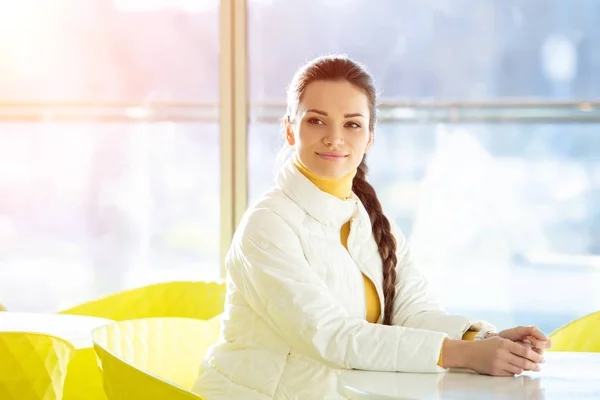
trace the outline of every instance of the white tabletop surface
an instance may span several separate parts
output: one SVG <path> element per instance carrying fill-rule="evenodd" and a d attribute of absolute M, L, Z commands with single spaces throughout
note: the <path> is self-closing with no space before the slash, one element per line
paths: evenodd
<path fill-rule="evenodd" d="M 92 347 L 91 331 L 96 328 L 113 322 L 112 320 L 94 317 L 60 314 L 38 313 L 0 312 L 0 331 L 34 332 L 48 334 L 62 338 L 70 342 L 78 349 Z"/>
<path fill-rule="evenodd" d="M 476 374 L 467 370 L 453 370 L 440 374 L 419 374 L 358 371 L 348 371 L 341 374 L 338 380 L 338 390 L 341 395 L 349 399 L 420 399 L 424 400 L 453 399 L 506 399 L 514 400 L 525 399 L 529 400 L 578 399 L 600 399 L 600 353 L 547 352 L 541 372 L 528 372 L 515 377 L 494 377 Z"/>

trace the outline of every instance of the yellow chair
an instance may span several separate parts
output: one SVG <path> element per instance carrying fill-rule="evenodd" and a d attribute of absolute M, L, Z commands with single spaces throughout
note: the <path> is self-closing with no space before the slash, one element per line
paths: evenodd
<path fill-rule="evenodd" d="M 98 363 L 96 354 L 93 347 L 87 348 L 77 349 L 69 364 L 68 371 L 64 384 L 63 400 L 106 400 L 107 398 L 105 393 L 101 374 L 98 368 Z"/>
<path fill-rule="evenodd" d="M 575 320 L 556 330 L 549 335 L 552 341 L 552 351 L 587 352 L 600 352 L 600 311 L 599 311 Z"/>
<path fill-rule="evenodd" d="M 105 391 L 109 400 L 156 399 L 169 400 L 200 399 L 191 390 L 199 371 L 199 367 L 208 347 L 217 341 L 219 330 L 219 319 L 205 320 L 186 318 L 149 318 L 118 322 L 98 328 L 92 334 L 94 345 L 102 371 Z"/>
<path fill-rule="evenodd" d="M 0 302 L 0 312 L 4 311 L 8 311 L 7 310 Z"/>
<path fill-rule="evenodd" d="M 121 292 L 62 311 L 61 314 L 71 314 L 93 316 L 111 319 L 117 321 L 121 321 L 141 318 L 162 317 L 173 317 L 194 318 L 207 320 L 216 316 L 223 311 L 225 298 L 225 285 L 214 282 L 209 283 L 198 281 L 179 281 L 173 282 L 160 283 Z"/>
<path fill-rule="evenodd" d="M 63 391 L 68 365 L 75 352 L 73 345 L 62 339 L 49 335 L 35 333 L 15 332 L 0 332 L 0 400 L 59 400 L 63 398 Z"/>

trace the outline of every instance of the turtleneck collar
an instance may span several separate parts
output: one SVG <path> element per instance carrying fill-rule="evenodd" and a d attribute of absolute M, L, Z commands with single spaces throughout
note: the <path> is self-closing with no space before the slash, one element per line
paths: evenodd
<path fill-rule="evenodd" d="M 357 173 L 356 169 L 345 175 L 339 178 L 329 178 L 318 176 L 307 168 L 300 160 L 296 153 L 293 158 L 293 163 L 296 168 L 320 190 L 338 198 L 342 200 L 348 199 L 351 196 L 353 179 Z"/>
<path fill-rule="evenodd" d="M 354 193 L 352 191 L 347 199 L 341 199 L 321 190 L 296 167 L 292 159 L 289 159 L 278 172 L 277 181 L 278 186 L 282 189 L 283 193 L 307 213 L 321 223 L 327 225 L 335 227 L 339 229 L 350 219 L 354 216 L 362 215 L 362 205 Z M 368 221 L 368 214 L 364 211 L 367 219 Z"/>

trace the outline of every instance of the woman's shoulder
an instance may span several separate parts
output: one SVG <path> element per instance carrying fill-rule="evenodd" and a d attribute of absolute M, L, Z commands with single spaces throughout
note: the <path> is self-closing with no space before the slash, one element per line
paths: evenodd
<path fill-rule="evenodd" d="M 277 232 L 277 230 L 284 230 L 286 226 L 295 231 L 302 222 L 306 216 L 306 212 L 284 194 L 282 190 L 278 188 L 274 188 L 266 193 L 252 204 L 248 208 L 244 214 L 238 228 L 239 233 L 243 233 L 266 230 L 270 232 Z"/>

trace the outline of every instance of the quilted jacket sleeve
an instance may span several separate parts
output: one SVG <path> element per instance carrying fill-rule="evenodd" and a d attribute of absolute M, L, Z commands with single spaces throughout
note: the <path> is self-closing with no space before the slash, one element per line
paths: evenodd
<path fill-rule="evenodd" d="M 464 316 L 453 315 L 446 313 L 439 303 L 431 289 L 425 277 L 412 263 L 409 246 L 406 239 L 399 229 L 394 226 L 394 232 L 397 242 L 397 254 L 398 258 L 396 286 L 396 294 L 392 324 L 406 327 L 431 330 L 447 333 L 449 339 L 459 340 L 467 330 L 495 329 L 495 327 L 487 322 L 474 320 Z"/>
<path fill-rule="evenodd" d="M 443 340 L 448 336 L 444 333 L 398 326 L 387 326 L 371 324 L 362 319 L 350 317 L 343 306 L 333 297 L 327 286 L 305 259 L 298 236 L 282 218 L 268 209 L 259 209 L 251 214 L 237 232 L 227 259 L 227 267 L 230 278 L 254 311 L 260 315 L 288 344 L 330 365 L 341 368 L 369 370 L 415 372 L 444 372 L 437 364 Z"/>

